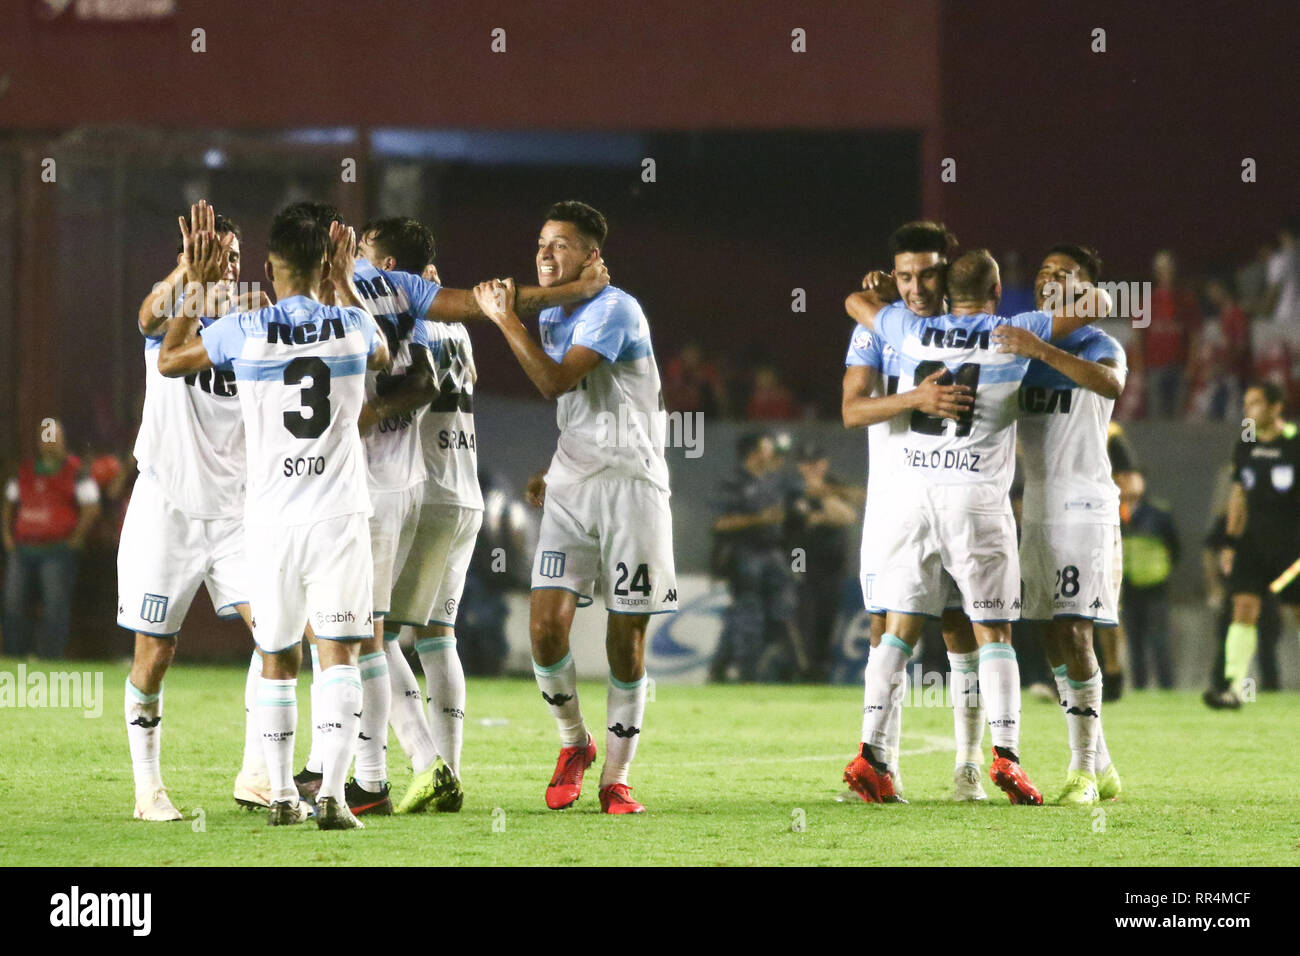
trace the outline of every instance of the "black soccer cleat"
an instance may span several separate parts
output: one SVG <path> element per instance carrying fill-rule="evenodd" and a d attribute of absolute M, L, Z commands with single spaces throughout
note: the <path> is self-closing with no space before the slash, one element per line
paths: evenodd
<path fill-rule="evenodd" d="M 384 784 L 382 790 L 378 792 L 372 792 L 361 787 L 353 778 L 347 782 L 345 788 L 345 797 L 348 808 L 352 813 L 358 816 L 366 814 L 379 815 L 392 815 L 393 807 L 390 796 L 390 787 L 388 783 Z"/>
<path fill-rule="evenodd" d="M 1230 689 L 1222 691 L 1217 691 L 1213 689 L 1207 689 L 1203 695 L 1203 702 L 1212 709 L 1217 710 L 1229 709 L 1236 710 L 1242 708 L 1242 702 L 1238 695 Z"/>

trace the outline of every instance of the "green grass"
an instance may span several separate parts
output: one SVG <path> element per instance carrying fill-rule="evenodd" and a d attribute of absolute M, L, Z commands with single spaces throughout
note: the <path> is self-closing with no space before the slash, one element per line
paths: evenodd
<path fill-rule="evenodd" d="M 9 811 L 0 832 L 0 863 L 7 865 L 424 865 L 467 864 L 670 865 L 1293 865 L 1300 862 L 1300 822 L 1294 814 L 1297 694 L 1272 694 L 1236 713 L 1210 713 L 1192 693 L 1134 692 L 1105 710 L 1107 738 L 1125 783 L 1122 799 L 1098 809 L 1012 807 L 992 785 L 987 805 L 951 804 L 951 711 L 945 707 L 907 707 L 903 723 L 903 775 L 910 806 L 839 805 L 840 774 L 858 739 L 861 689 L 818 687 L 682 687 L 660 684 L 648 711 L 632 782 L 649 812 L 640 818 L 599 815 L 594 768 L 578 806 L 562 813 L 547 810 L 541 797 L 557 752 L 554 726 L 531 681 L 471 680 L 465 746 L 466 805 L 460 814 L 369 819 L 364 832 L 322 833 L 311 826 L 269 830 L 262 814 L 239 810 L 229 797 L 242 746 L 242 668 L 177 667 L 167 680 L 162 771 L 184 823 L 146 824 L 131 820 L 132 776 L 121 713 L 124 667 L 82 663 L 77 667 L 104 671 L 105 711 L 97 720 L 67 709 L 0 710 L 0 798 Z M 1026 769 L 1050 798 L 1061 786 L 1068 755 L 1059 708 L 1025 696 L 1022 748 Z M 602 685 L 581 686 L 589 723 L 599 727 L 605 703 Z M 308 716 L 305 678 L 300 687 L 298 762 L 304 757 Z M 389 743 L 396 796 L 409 777 L 395 740 Z"/>

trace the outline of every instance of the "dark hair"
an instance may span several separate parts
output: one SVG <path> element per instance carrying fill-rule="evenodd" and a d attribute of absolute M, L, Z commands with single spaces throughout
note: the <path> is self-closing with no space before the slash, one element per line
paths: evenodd
<path fill-rule="evenodd" d="M 947 278 L 948 291 L 952 301 L 975 302 L 982 302 L 991 297 L 998 274 L 998 267 L 996 261 L 987 249 L 977 249 L 963 253 L 948 267 Z"/>
<path fill-rule="evenodd" d="M 603 248 L 608 232 L 607 220 L 600 212 L 585 203 L 570 200 L 554 203 L 547 211 L 544 218 L 548 221 L 558 221 L 572 223 L 581 234 L 595 246 Z"/>
<path fill-rule="evenodd" d="M 943 224 L 930 221 L 913 221 L 900 226 L 889 238 L 890 257 L 903 253 L 936 252 L 946 259 L 956 250 L 957 239 Z"/>
<path fill-rule="evenodd" d="M 223 235 L 228 233 L 233 234 L 236 239 L 242 242 L 242 232 L 239 226 L 233 220 L 219 213 L 214 216 L 214 224 L 215 230 L 218 235 Z M 184 246 L 183 241 L 178 243 L 177 250 L 178 254 L 184 252 Z M 179 217 L 189 221 L 189 214 Z"/>
<path fill-rule="evenodd" d="M 320 267 L 329 247 L 328 231 L 315 219 L 300 213 L 291 213 L 286 210 L 277 215 L 271 226 L 268 247 L 269 253 L 281 259 L 291 271 L 306 276 L 313 274 Z"/>
<path fill-rule="evenodd" d="M 291 204 L 283 208 L 278 215 L 283 216 L 302 216 L 313 220 L 328 232 L 331 223 L 335 221 L 344 222 L 341 216 L 334 204 L 313 200 L 303 200 Z"/>
<path fill-rule="evenodd" d="M 360 236 L 372 235 L 373 243 L 396 260 L 398 270 L 419 275 L 430 262 L 434 261 L 435 246 L 433 234 L 424 224 L 414 218 L 404 217 L 391 217 L 371 220 L 362 227 Z"/>
<path fill-rule="evenodd" d="M 1095 283 L 1100 280 L 1103 263 L 1099 254 L 1095 248 L 1074 244 L 1064 243 L 1055 245 L 1048 249 L 1044 258 L 1057 254 L 1068 256 L 1087 274 L 1088 280 Z"/>
<path fill-rule="evenodd" d="M 769 433 L 762 431 L 744 432 L 737 441 L 737 455 L 742 462 L 759 447 L 764 439 L 770 438 Z"/>
<path fill-rule="evenodd" d="M 1285 394 L 1283 389 L 1277 382 L 1266 380 L 1251 382 L 1245 391 L 1256 389 L 1263 391 L 1267 405 L 1283 404 L 1285 401 Z"/>

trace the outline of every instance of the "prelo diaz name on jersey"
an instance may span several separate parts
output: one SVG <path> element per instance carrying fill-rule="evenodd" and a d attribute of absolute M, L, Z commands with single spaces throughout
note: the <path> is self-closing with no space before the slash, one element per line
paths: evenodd
<path fill-rule="evenodd" d="M 979 462 L 982 454 L 966 450 L 935 450 L 915 449 L 903 447 L 903 455 L 906 465 L 913 468 L 942 469 L 980 473 Z"/>
<path fill-rule="evenodd" d="M 651 415 L 625 403 L 619 403 L 617 414 L 608 410 L 597 413 L 597 444 L 603 448 L 616 447 L 620 448 L 637 447 L 642 443 L 633 440 L 634 436 L 639 435 L 653 440 L 652 419 Z M 698 458 L 702 456 L 703 432 L 704 428 L 703 413 L 698 412 L 684 413 L 676 411 L 665 414 L 666 426 L 665 447 L 683 447 L 686 458 Z"/>

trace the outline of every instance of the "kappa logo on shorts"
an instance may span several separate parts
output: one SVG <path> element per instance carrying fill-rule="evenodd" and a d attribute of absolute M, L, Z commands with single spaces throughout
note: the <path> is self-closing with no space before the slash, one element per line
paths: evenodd
<path fill-rule="evenodd" d="M 664 602 L 677 602 L 678 598 L 677 593 L 675 588 L 668 590 L 664 598 Z"/>
<path fill-rule="evenodd" d="M 1102 608 L 1102 603 L 1098 596 L 1089 606 L 1089 608 L 1094 610 Z"/>
<path fill-rule="evenodd" d="M 143 598 L 140 614 L 142 620 L 153 624 L 162 623 L 165 619 L 169 601 L 169 596 L 146 593 Z"/>
<path fill-rule="evenodd" d="M 555 551 L 543 551 L 541 557 L 539 565 L 539 573 L 542 577 L 553 578 L 561 578 L 564 573 L 567 553 Z"/>

